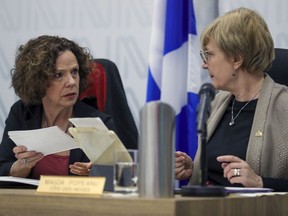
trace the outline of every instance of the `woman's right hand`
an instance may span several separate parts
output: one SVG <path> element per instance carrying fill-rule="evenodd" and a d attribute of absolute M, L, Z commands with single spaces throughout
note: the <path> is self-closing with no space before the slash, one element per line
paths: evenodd
<path fill-rule="evenodd" d="M 188 179 L 192 176 L 193 166 L 193 162 L 191 158 L 187 154 L 183 152 L 178 151 L 176 152 L 175 153 L 175 170 L 174 168 L 175 176 L 176 180 L 181 180 Z"/>
<path fill-rule="evenodd" d="M 37 162 L 43 158 L 43 154 L 38 152 L 32 151 L 27 151 L 27 148 L 24 146 L 17 146 L 13 148 L 13 151 L 17 159 L 13 164 L 11 167 L 10 171 L 10 175 L 12 176 L 19 177 L 26 177 L 29 175 L 31 168 L 35 166 Z"/>

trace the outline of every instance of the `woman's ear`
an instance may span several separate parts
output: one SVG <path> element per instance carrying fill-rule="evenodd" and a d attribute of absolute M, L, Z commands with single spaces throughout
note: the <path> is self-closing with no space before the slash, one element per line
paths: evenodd
<path fill-rule="evenodd" d="M 234 69 L 236 70 L 240 68 L 243 63 L 244 60 L 242 56 L 238 55 L 240 56 L 234 57 Z"/>

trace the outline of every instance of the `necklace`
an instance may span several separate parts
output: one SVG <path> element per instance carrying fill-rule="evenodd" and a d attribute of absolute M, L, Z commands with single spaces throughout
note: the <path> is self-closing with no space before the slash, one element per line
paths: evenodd
<path fill-rule="evenodd" d="M 45 127 L 49 127 L 47 120 L 46 115 L 44 115 L 44 121 Z M 65 129 L 66 130 L 62 130 L 66 133 L 67 133 L 69 128 L 71 124 L 68 120 L 68 123 Z"/>
<path fill-rule="evenodd" d="M 261 88 L 260 88 L 252 98 L 242 107 L 241 108 L 238 112 L 234 118 L 234 110 L 233 112 L 234 108 L 234 104 L 236 99 L 235 100 L 235 96 L 232 104 L 231 113 L 231 121 L 229 122 L 229 126 L 231 126 L 235 125 L 235 120 L 239 115 L 244 108 L 254 99 L 259 92 L 260 92 Z"/>

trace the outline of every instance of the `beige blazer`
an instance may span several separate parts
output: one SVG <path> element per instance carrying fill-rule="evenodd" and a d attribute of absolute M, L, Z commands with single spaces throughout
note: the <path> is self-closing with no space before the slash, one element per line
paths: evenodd
<path fill-rule="evenodd" d="M 267 75 L 266 76 L 258 100 L 246 154 L 246 161 L 258 175 L 263 177 L 280 178 L 288 179 L 288 87 L 276 83 Z M 207 140 L 209 141 L 220 121 L 232 98 L 232 93 L 221 91 L 216 95 L 215 99 L 212 103 L 212 111 L 207 123 Z M 198 150 L 194 162 L 194 166 L 192 178 L 190 180 L 190 184 L 199 184 L 200 158 L 200 151 L 201 144 L 199 139 Z"/>

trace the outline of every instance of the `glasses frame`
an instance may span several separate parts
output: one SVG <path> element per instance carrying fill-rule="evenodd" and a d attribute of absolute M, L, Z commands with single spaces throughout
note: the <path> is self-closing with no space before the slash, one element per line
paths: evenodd
<path fill-rule="evenodd" d="M 200 55 L 202 59 L 202 61 L 206 64 L 209 59 L 209 56 L 212 55 L 208 53 L 213 50 L 200 50 Z"/>

